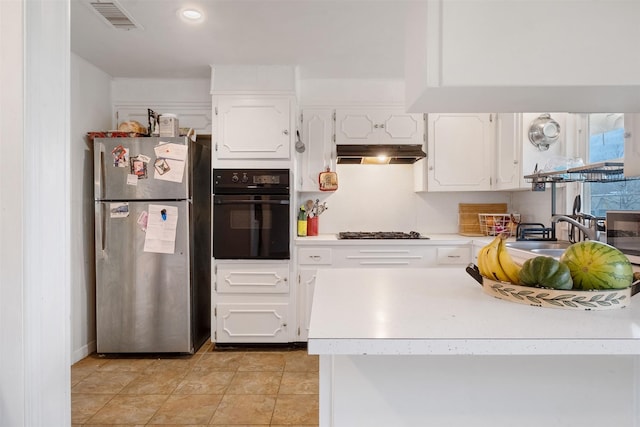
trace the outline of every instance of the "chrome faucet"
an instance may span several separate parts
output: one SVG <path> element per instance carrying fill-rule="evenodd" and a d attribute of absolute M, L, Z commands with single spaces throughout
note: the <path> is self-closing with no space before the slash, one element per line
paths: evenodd
<path fill-rule="evenodd" d="M 572 218 L 564 215 L 553 215 L 551 219 L 552 223 L 567 222 L 573 225 L 582 231 L 589 240 L 599 240 L 600 234 L 597 223 L 596 219 L 590 221 L 590 228 Z"/>

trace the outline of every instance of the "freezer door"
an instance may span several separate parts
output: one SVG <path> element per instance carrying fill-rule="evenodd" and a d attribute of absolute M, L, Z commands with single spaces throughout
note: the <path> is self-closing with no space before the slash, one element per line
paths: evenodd
<path fill-rule="evenodd" d="M 189 140 L 185 138 L 172 138 L 142 137 L 140 138 L 95 138 L 94 143 L 94 195 L 96 200 L 168 199 L 182 199 L 189 198 L 190 164 L 189 148 L 183 165 L 174 159 L 159 160 L 158 165 L 155 149 L 161 142 L 168 142 L 189 147 Z M 178 175 L 181 181 L 169 180 Z M 183 166 L 185 170 L 180 174 L 176 174 Z"/>
<path fill-rule="evenodd" d="M 147 353 L 166 352 L 193 353 L 191 330 L 191 297 L 189 233 L 190 204 L 184 201 L 155 203 L 179 208 L 174 254 L 144 252 L 146 234 L 138 223 L 141 213 L 149 209 L 149 202 L 128 202 L 129 213 L 126 217 L 116 203 L 96 202 L 96 297 L 97 353 Z"/>

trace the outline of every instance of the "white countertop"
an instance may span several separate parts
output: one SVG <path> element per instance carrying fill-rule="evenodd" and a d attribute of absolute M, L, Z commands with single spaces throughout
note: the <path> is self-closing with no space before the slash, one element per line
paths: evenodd
<path fill-rule="evenodd" d="M 470 236 L 464 236 L 457 234 L 422 234 L 429 239 L 338 239 L 336 234 L 321 234 L 317 236 L 296 237 L 294 241 L 297 246 L 309 245 L 313 246 L 330 245 L 408 245 L 424 245 L 428 246 L 445 245 L 456 245 L 471 244 L 474 242 L 484 242 L 488 243 L 493 237 L 489 236 L 480 236 L 476 237 Z"/>
<path fill-rule="evenodd" d="M 485 294 L 480 285 L 461 268 L 379 269 L 324 269 L 318 271 L 312 310 L 308 346 L 309 354 L 356 354 L 513 355 L 632 354 L 640 355 L 640 296 L 636 296 L 629 307 L 618 310 L 596 311 L 578 311 L 527 306 L 493 298 Z"/>

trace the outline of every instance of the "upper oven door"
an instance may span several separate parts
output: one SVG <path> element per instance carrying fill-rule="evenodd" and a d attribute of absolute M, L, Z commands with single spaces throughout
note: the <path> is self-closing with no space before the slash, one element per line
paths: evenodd
<path fill-rule="evenodd" d="M 217 259 L 290 259 L 289 243 L 290 223 L 289 219 L 290 211 L 288 195 L 214 195 L 213 220 L 213 256 Z"/>

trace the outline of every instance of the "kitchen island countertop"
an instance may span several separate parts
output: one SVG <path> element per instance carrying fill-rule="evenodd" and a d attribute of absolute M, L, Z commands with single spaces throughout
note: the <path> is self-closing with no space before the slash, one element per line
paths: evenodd
<path fill-rule="evenodd" d="M 310 327 L 308 348 L 310 354 L 357 355 L 369 354 L 476 355 L 640 355 L 640 297 L 636 296 L 629 307 L 619 310 L 597 311 L 578 311 L 529 306 L 496 299 L 484 293 L 481 286 L 462 269 L 423 268 L 419 269 L 329 269 L 318 271 Z"/>

